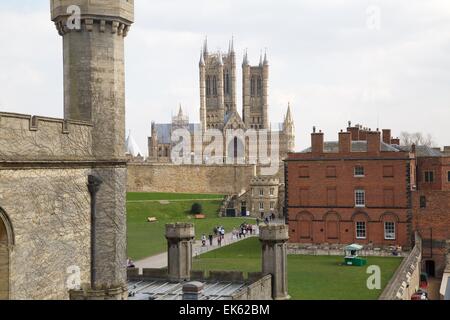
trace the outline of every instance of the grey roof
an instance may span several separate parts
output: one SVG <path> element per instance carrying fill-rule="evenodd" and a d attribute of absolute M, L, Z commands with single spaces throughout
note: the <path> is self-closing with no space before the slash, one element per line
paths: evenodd
<path fill-rule="evenodd" d="M 324 152 L 327 153 L 338 153 L 339 151 L 339 142 L 337 141 L 326 141 L 328 142 L 324 142 Z M 351 146 L 351 152 L 367 152 L 367 141 L 352 141 Z M 399 149 L 396 148 L 383 142 L 381 142 L 380 146 L 380 150 L 384 152 L 388 151 L 391 152 L 399 152 Z M 307 153 L 311 152 L 312 148 L 310 147 L 300 152 L 303 153 Z"/>
<path fill-rule="evenodd" d="M 171 144 L 172 124 L 155 124 L 156 131 L 158 139 L 158 143 L 165 144 Z M 196 130 L 200 130 L 200 124 L 190 123 L 188 126 L 188 130 L 192 133 Z"/>
<path fill-rule="evenodd" d="M 128 284 L 128 291 L 131 295 L 128 300 L 182 300 L 182 288 L 185 283 L 181 282 L 171 282 L 162 280 L 154 281 L 148 280 L 150 281 L 130 281 Z M 202 300 L 231 300 L 233 294 L 240 290 L 241 288 L 245 287 L 245 283 L 217 282 L 208 282 L 204 284 L 204 290 Z"/>
<path fill-rule="evenodd" d="M 419 157 L 440 157 L 444 154 L 442 152 L 434 149 L 430 147 L 423 145 L 421 146 L 416 146 L 416 156 Z M 407 151 L 407 152 L 411 151 L 411 146 L 395 146 L 398 148 L 403 151 Z"/>

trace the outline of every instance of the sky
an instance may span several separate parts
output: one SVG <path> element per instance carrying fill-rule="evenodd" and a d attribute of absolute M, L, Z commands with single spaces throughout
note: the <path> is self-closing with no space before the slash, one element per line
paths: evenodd
<path fill-rule="evenodd" d="M 234 0 L 135 0 L 135 21 L 126 40 L 126 125 L 143 152 L 147 153 L 147 143 L 152 121 L 168 123 L 180 104 L 193 122 L 199 122 L 199 105 L 198 63 L 202 41 L 207 35 L 210 51 L 227 50 L 229 41 L 234 35 L 238 69 L 238 111 L 242 109 L 241 86 L 241 64 L 244 50 L 248 50 L 250 62 L 258 65 L 260 53 L 267 50 L 270 66 L 269 93 L 269 114 L 271 123 L 281 122 L 290 102 L 296 127 L 296 149 L 301 150 L 309 146 L 313 125 L 325 133 L 325 140 L 336 140 L 338 131 L 346 128 L 348 120 L 375 129 L 391 128 L 395 137 L 403 131 L 431 134 L 437 146 L 450 145 L 450 0 Z M 63 92 L 62 41 L 50 19 L 49 0 L 0 0 L 0 111 L 57 117 L 63 117 Z"/>

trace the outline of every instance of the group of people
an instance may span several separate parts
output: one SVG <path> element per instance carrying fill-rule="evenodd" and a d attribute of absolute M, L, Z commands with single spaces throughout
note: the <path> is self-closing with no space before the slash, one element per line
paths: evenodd
<path fill-rule="evenodd" d="M 247 235 L 253 235 L 253 234 L 255 231 L 253 225 L 245 223 L 241 224 L 239 228 L 235 228 L 232 233 L 232 238 L 233 240 L 247 237 Z"/>
<path fill-rule="evenodd" d="M 209 245 L 212 246 L 213 246 L 214 238 L 217 238 L 217 242 L 218 246 L 222 246 L 222 244 L 225 239 L 225 230 L 223 226 L 217 226 L 219 227 L 214 227 L 213 232 L 208 235 L 208 238 L 204 233 L 201 238 L 202 244 L 204 247 L 207 245 L 207 241 L 209 240 Z"/>
<path fill-rule="evenodd" d="M 276 215 L 274 213 L 270 213 L 272 214 L 266 216 L 263 211 L 262 213 L 261 211 L 261 219 L 263 219 L 265 223 L 265 224 L 269 224 L 270 222 L 275 220 L 276 219 Z M 257 222 L 258 227 L 259 225 L 261 220 L 258 217 Z"/>

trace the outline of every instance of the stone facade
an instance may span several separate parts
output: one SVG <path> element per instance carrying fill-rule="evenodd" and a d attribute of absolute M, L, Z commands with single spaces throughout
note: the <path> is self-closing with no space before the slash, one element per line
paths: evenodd
<path fill-rule="evenodd" d="M 127 173 L 125 152 L 124 39 L 133 20 L 134 1 L 119 1 L 79 0 L 71 1 L 51 0 L 52 18 L 63 40 L 64 72 L 64 119 L 57 119 L 0 112 L 0 299 L 66 299 L 70 298 L 115 299 L 126 299 L 126 232 L 125 195 Z M 66 8 L 71 5 L 78 5 L 81 10 L 79 30 L 69 28 L 67 22 L 69 15 Z M 84 290 L 69 292 L 73 284 L 81 285 Z"/>

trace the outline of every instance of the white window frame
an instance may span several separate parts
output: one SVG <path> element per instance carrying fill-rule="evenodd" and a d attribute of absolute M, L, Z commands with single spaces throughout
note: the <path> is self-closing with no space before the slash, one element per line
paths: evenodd
<path fill-rule="evenodd" d="M 395 222 L 390 221 L 386 221 L 385 223 L 384 221 L 384 239 L 387 240 L 396 240 L 396 227 Z M 392 228 L 388 233 L 388 225 L 391 225 L 392 227 Z"/>
<path fill-rule="evenodd" d="M 363 189 L 356 189 L 355 192 L 355 207 L 366 207 L 366 203 L 365 190 Z M 359 195 L 362 193 L 363 195 L 363 203 L 360 202 L 361 199 Z"/>
<path fill-rule="evenodd" d="M 274 196 L 275 192 L 275 188 L 270 188 L 270 196 Z"/>
<path fill-rule="evenodd" d="M 365 170 L 364 166 L 360 165 L 358 165 L 354 167 L 354 177 L 365 177 Z M 358 173 L 357 174 L 357 169 L 362 169 L 362 174 Z"/>
<path fill-rule="evenodd" d="M 270 209 L 273 210 L 275 209 L 275 203 L 276 202 L 272 201 L 270 203 Z"/>
<path fill-rule="evenodd" d="M 367 239 L 367 223 L 364 221 L 358 221 L 356 222 L 355 223 L 355 233 L 356 239 L 358 239 L 362 240 Z M 364 236 L 359 235 L 359 231 L 362 231 L 362 226 L 364 226 Z"/>
<path fill-rule="evenodd" d="M 263 212 L 265 208 L 264 207 L 264 202 L 260 202 L 259 205 L 259 211 L 262 212 Z"/>
<path fill-rule="evenodd" d="M 261 188 L 259 191 L 259 195 L 260 197 L 264 197 L 264 189 Z"/>

